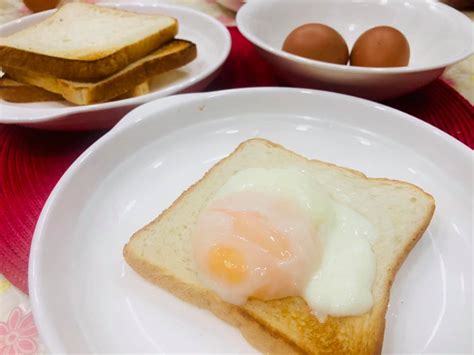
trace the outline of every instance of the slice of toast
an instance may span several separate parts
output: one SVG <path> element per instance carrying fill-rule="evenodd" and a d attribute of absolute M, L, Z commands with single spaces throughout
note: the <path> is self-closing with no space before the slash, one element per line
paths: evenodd
<path fill-rule="evenodd" d="M 427 227 L 433 214 L 435 205 L 432 197 L 419 188 L 408 183 L 393 180 L 368 178 L 360 172 L 315 160 L 309 160 L 282 147 L 262 139 L 252 139 L 241 144 L 233 153 L 210 169 L 203 178 L 181 195 L 172 205 L 153 221 L 133 235 L 124 248 L 124 257 L 128 264 L 144 278 L 160 286 L 184 300 L 211 311 L 220 318 L 239 328 L 246 339 L 260 351 L 273 353 L 352 354 L 373 354 L 381 352 L 384 333 L 385 318 L 391 286 L 397 271 L 408 254 Z M 376 259 L 376 275 L 372 290 L 374 305 L 370 311 L 359 316 L 329 317 L 322 323 L 313 315 L 305 301 L 300 296 L 268 301 L 250 299 L 243 307 L 224 302 L 216 294 L 200 285 L 192 260 L 190 234 L 200 213 L 220 187 L 237 171 L 253 167 L 268 168 L 296 167 L 304 169 L 329 191 L 333 198 L 359 212 L 372 222 L 379 234 L 372 246 Z"/>
<path fill-rule="evenodd" d="M 89 83 L 85 82 L 75 82 L 57 78 L 35 72 L 4 66 L 3 69 L 9 76 L 18 81 L 28 83 L 40 87 L 49 91 L 60 95 L 70 102 L 80 105 L 84 105 L 108 101 L 130 90 L 141 83 L 150 79 L 155 76 L 180 67 L 192 61 L 197 56 L 197 50 L 195 44 L 191 42 L 182 40 L 173 40 L 147 56 L 137 61 L 115 74 L 105 79 L 98 82 Z"/>
<path fill-rule="evenodd" d="M 137 60 L 150 53 L 172 39 L 177 34 L 178 24 L 175 18 L 156 14 L 142 14 L 83 3 L 68 3 L 62 7 L 51 16 L 39 23 L 6 37 L 0 38 L 0 66 L 7 66 L 39 72 L 60 78 L 78 81 L 96 81 L 111 75 Z"/>
<path fill-rule="evenodd" d="M 0 78 L 0 99 L 14 103 L 27 103 L 53 101 L 62 101 L 63 97 L 60 95 L 32 85 L 16 81 L 9 78 Z M 143 95 L 150 92 L 150 85 L 149 81 L 145 81 L 127 92 L 119 96 L 114 98 L 114 100 L 118 100 Z"/>

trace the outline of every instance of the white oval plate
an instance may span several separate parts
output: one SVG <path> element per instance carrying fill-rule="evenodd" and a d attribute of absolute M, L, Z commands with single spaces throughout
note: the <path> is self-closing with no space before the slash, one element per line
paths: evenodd
<path fill-rule="evenodd" d="M 42 338 L 52 352 L 166 352 L 250 352 L 254 351 L 234 328 L 217 319 L 209 312 L 185 303 L 141 278 L 123 261 L 122 248 L 132 234 L 155 217 L 219 160 L 231 152 L 239 143 L 252 137 L 268 138 L 310 158 L 315 158 L 360 170 L 374 177 L 389 177 L 415 183 L 436 197 L 437 209 L 430 227 L 403 265 L 394 284 L 388 313 L 384 347 L 385 352 L 469 352 L 471 348 L 472 270 L 470 202 L 468 197 L 472 195 L 471 152 L 467 147 L 441 131 L 411 116 L 372 102 L 332 93 L 286 88 L 255 88 L 169 97 L 142 106 L 133 111 L 112 130 L 87 150 L 69 169 L 54 189 L 44 208 L 36 228 L 31 251 L 29 285 L 34 315 Z"/>
<path fill-rule="evenodd" d="M 195 43 L 198 49 L 198 56 L 194 61 L 183 67 L 158 76 L 152 80 L 151 93 L 142 96 L 104 103 L 82 106 L 76 106 L 65 101 L 57 102 L 23 103 L 12 103 L 0 100 L 1 111 L 0 118 L 0 123 L 9 123 L 30 126 L 38 128 L 64 130 L 82 130 L 89 129 L 110 128 L 128 112 L 137 106 L 158 98 L 182 92 L 198 91 L 204 89 L 217 75 L 222 65 L 230 53 L 231 43 L 230 34 L 223 24 L 211 17 L 195 10 L 183 7 L 139 1 L 135 2 L 99 3 L 105 6 L 112 6 L 127 10 L 148 13 L 159 13 L 175 17 L 179 22 L 179 31 L 177 38 L 187 39 Z M 51 15 L 56 10 L 52 10 L 21 18 L 0 27 L 0 35 L 4 36 L 22 29 Z"/>

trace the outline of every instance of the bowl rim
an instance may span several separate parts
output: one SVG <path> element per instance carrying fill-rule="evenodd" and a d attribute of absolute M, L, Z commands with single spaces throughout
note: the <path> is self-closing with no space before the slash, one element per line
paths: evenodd
<path fill-rule="evenodd" d="M 444 68 L 448 66 L 459 62 L 474 54 L 474 39 L 472 35 L 474 28 L 474 23 L 465 15 L 451 7 L 438 1 L 432 0 L 426 0 L 422 2 L 416 0 L 416 4 L 424 6 L 435 6 L 441 11 L 450 13 L 452 17 L 456 16 L 459 21 L 463 21 L 466 25 L 471 27 L 471 49 L 467 44 L 465 52 L 447 61 L 436 64 L 426 66 L 410 67 L 411 66 L 382 68 L 374 67 L 362 67 L 330 63 L 306 58 L 302 57 L 276 49 L 266 43 L 248 29 L 246 18 L 251 15 L 255 17 L 254 10 L 261 6 L 267 6 L 269 2 L 251 1 L 247 1 L 238 12 L 236 18 L 236 23 L 239 30 L 245 38 L 249 40 L 253 45 L 281 58 L 301 64 L 345 73 L 368 74 L 391 74 L 414 73 L 429 71 Z M 343 2 L 374 3 L 371 0 L 339 0 L 339 3 Z M 414 0 L 403 0 L 403 3 L 407 2 L 411 3 L 415 2 Z M 271 6 L 277 6 L 278 1 L 273 1 Z M 402 4 L 402 1 L 397 2 Z"/>

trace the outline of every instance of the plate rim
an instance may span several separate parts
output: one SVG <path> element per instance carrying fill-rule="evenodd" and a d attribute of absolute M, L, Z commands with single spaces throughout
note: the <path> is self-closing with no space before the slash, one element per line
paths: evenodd
<path fill-rule="evenodd" d="M 427 131 L 436 139 L 441 139 L 445 144 L 449 145 L 473 168 L 474 162 L 471 149 L 453 137 L 437 128 L 415 117 L 393 108 L 368 100 L 355 97 L 348 95 L 318 90 L 280 87 L 258 87 L 254 88 L 233 89 L 209 92 L 178 95 L 163 98 L 152 101 L 133 110 L 125 116 L 120 126 L 114 128 L 101 137 L 83 152 L 71 165 L 62 176 L 51 192 L 42 210 L 34 230 L 29 257 L 28 274 L 28 286 L 30 295 L 32 311 L 42 340 L 49 350 L 55 352 L 63 352 L 61 341 L 57 342 L 57 335 L 54 330 L 54 324 L 47 316 L 47 309 L 41 305 L 42 284 L 37 281 L 38 277 L 37 269 L 39 271 L 43 259 L 38 252 L 44 239 L 46 238 L 44 230 L 50 222 L 50 215 L 57 199 L 70 181 L 88 158 L 94 154 L 96 150 L 111 140 L 117 135 L 130 129 L 141 122 L 144 115 L 146 114 L 145 120 L 155 119 L 147 114 L 151 111 L 155 114 L 168 111 L 180 105 L 195 101 L 202 102 L 203 99 L 211 99 L 215 97 L 243 94 L 251 94 L 279 92 L 294 94 L 313 94 L 321 96 L 336 96 L 343 100 L 367 106 L 380 107 L 398 115 L 403 119 L 416 126 Z M 168 104 L 161 105 L 165 100 L 169 100 Z"/>
<path fill-rule="evenodd" d="M 142 8 L 170 10 L 175 10 L 195 16 L 205 20 L 213 25 L 216 30 L 218 30 L 224 39 L 224 46 L 215 57 L 215 63 L 204 71 L 198 74 L 193 78 L 176 86 L 168 93 L 164 96 L 160 96 L 160 91 L 151 92 L 140 96 L 109 102 L 86 105 L 79 105 L 61 108 L 45 108 L 45 110 L 58 110 L 59 112 L 51 114 L 46 112 L 35 117 L 21 118 L 4 117 L 0 117 L 0 123 L 5 124 L 37 124 L 50 122 L 62 118 L 73 115 L 91 113 L 137 106 L 165 97 L 176 94 L 202 81 L 211 76 L 219 70 L 227 59 L 230 54 L 232 43 L 231 35 L 226 26 L 213 17 L 195 9 L 184 6 L 167 4 L 160 2 L 156 3 L 128 0 L 124 2 L 117 0 L 96 3 L 99 6 L 125 8 L 129 6 L 139 6 Z M 17 25 L 34 18 L 46 18 L 58 10 L 53 9 L 25 16 L 6 23 L 0 26 L 0 33 L 9 27 Z M 17 103 L 18 109 L 21 109 L 21 104 Z M 27 27 L 23 27 L 18 30 L 20 30 Z"/>

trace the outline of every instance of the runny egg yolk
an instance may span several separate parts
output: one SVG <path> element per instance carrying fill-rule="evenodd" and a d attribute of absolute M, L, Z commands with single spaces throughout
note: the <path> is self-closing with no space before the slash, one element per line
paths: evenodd
<path fill-rule="evenodd" d="M 208 266 L 210 271 L 213 275 L 229 284 L 237 284 L 242 282 L 245 278 L 247 274 L 247 266 L 244 255 L 236 249 L 231 247 L 221 246 L 216 245 L 209 250 L 208 257 Z"/>
<path fill-rule="evenodd" d="M 232 222 L 234 234 L 247 241 L 254 244 L 273 257 L 283 260 L 287 260 L 291 255 L 287 238 L 281 233 L 272 227 L 269 220 L 256 211 L 238 211 L 218 209 L 232 218 Z M 209 271 L 216 277 L 230 284 L 234 284 L 242 282 L 245 278 L 247 274 L 247 263 L 244 255 L 235 248 L 216 245 L 209 250 L 208 257 Z"/>

